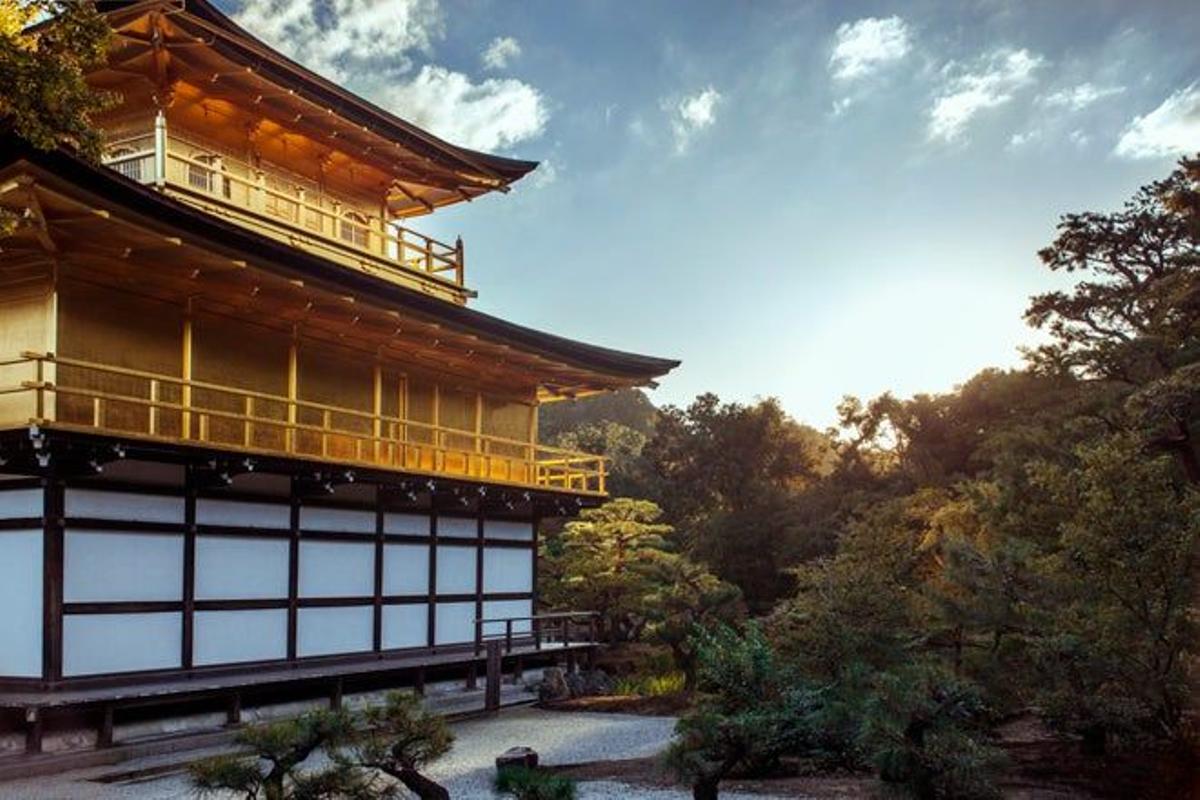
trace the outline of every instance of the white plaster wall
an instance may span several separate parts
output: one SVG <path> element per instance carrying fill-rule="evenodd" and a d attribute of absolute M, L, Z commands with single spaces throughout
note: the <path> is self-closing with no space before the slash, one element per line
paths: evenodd
<path fill-rule="evenodd" d="M 455 594 L 474 593 L 476 585 L 476 548 L 472 546 L 438 546 L 437 551 L 436 573 L 437 579 L 436 587 L 438 594 Z"/>
<path fill-rule="evenodd" d="M 43 538 L 41 530 L 0 531 L 0 653 L 0 676 L 17 677 L 36 677 L 42 674 L 42 643 L 41 639 L 42 607 Z"/>
<path fill-rule="evenodd" d="M 297 654 L 302 657 L 371 651 L 373 643 L 373 607 L 368 606 L 337 608 L 301 608 L 298 613 L 297 642 Z"/>
<path fill-rule="evenodd" d="M 485 601 L 483 605 L 483 619 L 497 619 L 532 616 L 532 600 L 506 600 L 504 601 Z M 485 635 L 501 635 L 505 633 L 505 622 L 488 623 L 483 626 Z M 512 629 L 514 633 L 529 633 L 532 629 L 530 620 L 514 621 Z"/>
<path fill-rule="evenodd" d="M 475 606 L 473 602 L 461 602 L 459 603 L 439 603 L 436 607 L 435 630 L 435 643 L 440 645 L 474 641 Z"/>
<path fill-rule="evenodd" d="M 67 530 L 65 534 L 64 565 L 64 601 L 69 602 L 112 601 L 166 601 L 182 599 L 183 560 L 183 536 L 178 534 L 150 534 L 146 533 L 84 530 Z"/>
<path fill-rule="evenodd" d="M 194 620 L 194 660 L 197 665 L 206 665 L 284 659 L 287 654 L 287 609 L 266 609 L 262 610 L 217 611 L 197 611 Z"/>
<path fill-rule="evenodd" d="M 140 494 L 125 492 L 113 492 L 69 487 L 65 492 L 65 513 L 67 517 L 90 518 L 113 520 L 136 520 L 140 522 L 184 523 L 184 498 L 177 496 Z"/>
<path fill-rule="evenodd" d="M 425 515 L 394 513 L 384 513 L 384 533 L 395 534 L 425 536 L 430 535 L 430 518 Z"/>
<path fill-rule="evenodd" d="M 302 507 L 300 511 L 300 529 L 305 530 L 323 532 L 345 532 L 371 534 L 375 533 L 375 512 L 364 510 L 315 507 Z"/>
<path fill-rule="evenodd" d="M 490 548 L 484 548 L 484 593 L 493 593 L 531 592 L 533 577 L 533 553 L 531 549 L 501 548 Z"/>
<path fill-rule="evenodd" d="M 428 617 L 428 604 L 412 604 L 384 606 L 382 610 L 382 645 L 384 649 L 393 649 L 415 647 L 423 647 L 427 645 Z"/>
<path fill-rule="evenodd" d="M 533 522 L 519 522 L 504 520 L 486 520 L 484 529 L 486 538 L 526 541 L 533 541 Z"/>
<path fill-rule="evenodd" d="M 365 596 L 374 594 L 374 543 L 301 541 L 299 556 L 299 595 L 305 597 Z"/>
<path fill-rule="evenodd" d="M 465 538 L 475 539 L 478 535 L 478 524 L 477 519 L 440 516 L 437 521 L 438 537 Z"/>
<path fill-rule="evenodd" d="M 429 579 L 429 547 L 425 545 L 387 544 L 384 548 L 384 570 L 383 591 L 384 595 L 423 595 L 428 593 Z"/>
<path fill-rule="evenodd" d="M 198 498 L 196 502 L 196 523 L 203 525 L 256 528 L 290 529 L 290 507 L 282 504 L 264 503 L 207 498 Z"/>
<path fill-rule="evenodd" d="M 42 488 L 29 488 L 27 489 L 8 489 L 0 491 L 0 518 L 5 519 L 30 518 L 39 518 L 43 516 L 44 504 L 44 496 Z"/>
<path fill-rule="evenodd" d="M 288 541 L 284 539 L 256 539 L 236 537 L 214 537 L 199 535 L 196 539 L 195 594 L 198 599 L 257 599 L 286 598 L 288 594 Z"/>
<path fill-rule="evenodd" d="M 64 619 L 63 644 L 63 672 L 67 676 L 122 672 L 181 667 L 182 614 L 174 612 L 164 613 L 97 615 L 67 615 Z"/>

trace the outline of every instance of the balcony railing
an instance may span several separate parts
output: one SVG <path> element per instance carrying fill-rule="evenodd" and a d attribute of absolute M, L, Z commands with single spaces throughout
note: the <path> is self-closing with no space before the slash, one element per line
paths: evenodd
<path fill-rule="evenodd" d="M 204 160 L 171 150 L 171 145 L 192 151 L 199 150 L 176 138 L 146 136 L 112 144 L 106 165 L 127 177 L 143 183 L 164 186 L 234 209 L 297 238 L 310 247 L 345 258 L 349 256 L 388 277 L 400 269 L 399 276 L 413 274 L 459 290 L 464 289 L 464 254 L 461 238 L 451 245 L 386 220 L 370 220 L 328 198 L 314 203 L 303 187 L 292 185 L 268 185 L 268 173 L 226 156 Z"/>
<path fill-rule="evenodd" d="M 529 487 L 557 489 L 600 496 L 606 492 L 606 463 L 604 457 L 419 421 L 167 375 L 36 353 L 25 353 L 18 359 L 0 362 L 0 406 L 6 411 L 4 422 L 14 422 L 14 408 L 22 415 L 19 422 L 267 455 L 303 457 L 349 465 L 464 478 Z"/>

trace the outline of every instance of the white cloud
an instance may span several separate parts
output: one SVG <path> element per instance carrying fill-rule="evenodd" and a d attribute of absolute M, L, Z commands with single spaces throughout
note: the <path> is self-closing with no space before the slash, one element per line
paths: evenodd
<path fill-rule="evenodd" d="M 1089 82 L 1085 82 L 1076 86 L 1058 91 L 1039 98 L 1039 104 L 1048 107 L 1059 107 L 1074 111 L 1081 110 L 1104 98 L 1116 95 L 1124 92 L 1126 88 L 1121 86 L 1099 87 Z"/>
<path fill-rule="evenodd" d="M 557 161 L 553 159 L 548 158 L 541 161 L 536 169 L 531 175 L 529 179 L 529 184 L 531 188 L 538 189 L 544 188 L 556 182 L 558 178 L 560 169 Z"/>
<path fill-rule="evenodd" d="M 1010 138 L 1007 149 L 1014 150 L 1023 148 L 1042 138 L 1042 132 L 1039 128 L 1026 131 L 1015 133 Z"/>
<path fill-rule="evenodd" d="M 549 117 L 546 101 L 537 89 L 516 79 L 490 78 L 476 84 L 465 74 L 434 65 L 426 65 L 410 80 L 387 87 L 384 93 L 388 106 L 405 118 L 456 144 L 483 150 L 501 150 L 541 135 Z"/>
<path fill-rule="evenodd" d="M 514 37 L 495 37 L 481 55 L 484 68 L 491 70 L 504 70 L 511 61 L 519 57 L 522 53 L 522 49 L 519 43 Z"/>
<path fill-rule="evenodd" d="M 1043 62 L 1042 57 L 1023 50 L 998 50 L 984 57 L 968 70 L 956 70 L 954 63 L 942 71 L 950 76 L 937 94 L 930 112 L 928 139 L 949 142 L 959 141 L 972 120 L 982 111 L 1003 105 L 1011 101 L 1017 91 L 1035 82 L 1034 73 Z"/>
<path fill-rule="evenodd" d="M 712 126 L 716 120 L 716 110 L 723 97 L 714 87 L 710 86 L 694 94 L 675 100 L 662 100 L 662 108 L 668 113 L 675 142 L 676 153 L 681 154 L 686 152 L 694 136 L 699 132 Z"/>
<path fill-rule="evenodd" d="M 413 51 L 430 52 L 432 44 L 444 34 L 441 12 L 437 0 L 246 0 L 234 17 L 237 22 L 255 35 L 330 79 L 344 81 L 365 74 L 381 76 L 404 74 L 413 68 L 408 54 Z"/>
<path fill-rule="evenodd" d="M 829 61 L 829 67 L 835 79 L 846 80 L 864 77 L 889 63 L 903 58 L 911 49 L 911 37 L 907 24 L 898 15 L 886 18 L 864 18 L 851 23 L 842 23 L 835 32 L 835 45 Z"/>
<path fill-rule="evenodd" d="M 1114 151 L 1116 155 L 1132 159 L 1155 158 L 1200 152 L 1200 81 L 1172 94 L 1151 112 L 1133 119 L 1126 127 L 1119 139 Z"/>

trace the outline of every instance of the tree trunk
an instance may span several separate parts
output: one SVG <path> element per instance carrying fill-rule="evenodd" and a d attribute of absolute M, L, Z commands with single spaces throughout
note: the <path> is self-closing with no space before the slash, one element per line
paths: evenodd
<path fill-rule="evenodd" d="M 450 794 L 445 788 L 422 775 L 413 769 L 402 769 L 396 776 L 405 786 L 422 800 L 450 800 Z"/>
<path fill-rule="evenodd" d="M 693 800 L 718 800 L 719 794 L 719 779 L 710 778 L 700 780 L 693 785 L 692 790 Z"/>

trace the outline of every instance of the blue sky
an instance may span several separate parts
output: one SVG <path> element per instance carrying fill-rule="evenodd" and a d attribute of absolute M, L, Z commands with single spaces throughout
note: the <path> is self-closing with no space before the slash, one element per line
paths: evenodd
<path fill-rule="evenodd" d="M 684 360 L 651 398 L 682 404 L 704 390 L 734 401 L 776 395 L 797 418 L 824 427 L 841 395 L 948 390 L 985 366 L 1017 366 L 1020 346 L 1037 340 L 1020 318 L 1030 294 L 1063 282 L 1040 267 L 1035 252 L 1050 241 L 1060 212 L 1117 207 L 1139 185 L 1168 172 L 1179 153 L 1200 150 L 1200 24 L 1195 2 L 949 3 L 759 2 L 603 2 L 599 0 L 219 0 L 248 28 L 326 75 L 455 142 L 544 162 L 509 195 L 486 198 L 414 221 L 417 230 L 466 240 L 468 282 L 481 293 L 474 307 L 526 324 L 596 343 Z"/>

